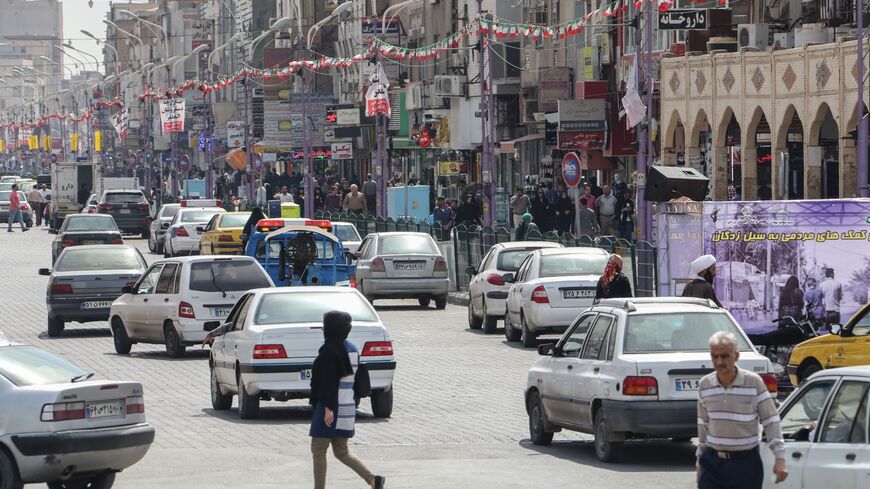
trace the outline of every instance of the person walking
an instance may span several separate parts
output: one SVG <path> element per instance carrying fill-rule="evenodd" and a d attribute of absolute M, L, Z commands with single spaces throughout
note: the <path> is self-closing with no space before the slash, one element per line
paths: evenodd
<path fill-rule="evenodd" d="M 816 286 L 816 279 L 812 278 L 808 278 L 806 281 L 805 286 L 804 298 L 809 319 L 817 324 L 823 323 L 825 319 L 825 314 L 824 293 Z"/>
<path fill-rule="evenodd" d="M 614 236 L 617 230 L 614 229 L 614 219 L 616 215 L 618 203 L 617 199 L 613 194 L 609 185 L 604 185 L 603 190 L 604 194 L 596 199 L 596 203 L 600 226 L 600 231 L 602 236 Z"/>
<path fill-rule="evenodd" d="M 591 185 L 587 184 L 584 187 L 584 192 L 581 198 L 586 198 L 588 207 L 594 211 L 597 207 L 596 206 L 596 198 L 593 194 Z"/>
<path fill-rule="evenodd" d="M 594 300 L 614 298 L 633 298 L 630 281 L 622 272 L 623 262 L 620 256 L 616 254 L 612 254 L 609 259 L 602 275 L 599 279 L 596 288 L 596 294 Z"/>
<path fill-rule="evenodd" d="M 449 238 L 449 233 L 454 223 L 455 212 L 450 207 L 446 205 L 446 201 L 444 197 L 438 197 L 436 201 L 436 206 L 433 212 L 432 216 L 435 224 L 439 226 L 442 232 L 441 235 L 441 240 Z"/>
<path fill-rule="evenodd" d="M 579 211 L 579 223 L 580 227 L 579 232 L 580 237 L 584 235 L 593 238 L 597 237 L 599 230 L 597 219 L 594 211 L 588 207 L 586 198 L 581 196 L 580 201 L 581 208 Z"/>
<path fill-rule="evenodd" d="M 531 199 L 531 211 L 534 221 L 543 233 L 547 232 L 553 229 L 552 223 L 553 219 L 553 208 L 550 204 L 543 190 L 540 187 Z"/>
<path fill-rule="evenodd" d="M 834 270 L 831 268 L 825 268 L 825 278 L 819 286 L 824 296 L 825 312 L 825 321 L 827 325 L 841 324 L 840 311 L 840 303 L 842 299 L 842 285 L 834 277 Z"/>
<path fill-rule="evenodd" d="M 629 190 L 625 190 L 622 195 L 619 201 L 619 228 L 618 230 L 620 238 L 627 241 L 631 241 L 634 228 L 634 223 L 633 218 L 635 210 L 633 201 Z"/>
<path fill-rule="evenodd" d="M 515 234 L 515 241 L 524 241 L 527 239 L 529 232 L 534 230 L 540 232 L 537 226 L 532 220 L 532 215 L 529 213 L 524 213 L 521 217 L 521 222 L 519 226 L 517 226 Z"/>
<path fill-rule="evenodd" d="M 20 196 L 18 194 L 18 184 L 13 184 L 11 188 L 9 199 L 9 212 L 7 232 L 13 232 L 12 227 L 16 220 L 19 220 L 22 232 L 25 232 L 29 230 L 25 224 L 21 208 Z"/>
<path fill-rule="evenodd" d="M 260 180 L 258 178 L 255 182 L 256 189 L 255 194 L 255 205 L 261 208 L 268 208 L 267 192 L 266 188 L 262 185 Z"/>
<path fill-rule="evenodd" d="M 294 197 L 289 191 L 288 187 L 286 185 L 282 187 L 280 193 L 275 195 L 274 198 L 280 201 L 280 203 L 294 203 Z"/>
<path fill-rule="evenodd" d="M 331 212 L 337 212 L 341 210 L 341 197 L 338 192 L 338 186 L 339 185 L 335 184 L 330 188 L 330 192 L 324 198 L 324 206 L 326 211 Z"/>
<path fill-rule="evenodd" d="M 482 211 L 472 194 L 466 194 L 464 201 L 459 207 L 455 219 L 456 222 L 467 227 L 482 225 Z"/>
<path fill-rule="evenodd" d="M 27 195 L 27 201 L 30 203 L 34 217 L 35 226 L 41 226 L 42 224 L 45 205 L 45 200 L 42 193 L 39 188 L 39 185 L 34 185 L 31 191 Z"/>
<path fill-rule="evenodd" d="M 357 185 L 354 184 L 350 185 L 350 190 L 344 197 L 342 204 L 342 209 L 347 212 L 351 212 L 359 214 L 365 214 L 367 211 L 366 199 L 364 195 L 358 191 Z"/>
<path fill-rule="evenodd" d="M 716 274 L 716 258 L 711 255 L 704 255 L 692 261 L 690 265 L 691 273 L 698 277 L 684 287 L 682 297 L 692 297 L 712 300 L 717 306 L 722 307 L 716 296 L 713 286 L 713 282 Z"/>
<path fill-rule="evenodd" d="M 758 374 L 741 368 L 736 365 L 739 355 L 736 336 L 732 332 L 721 331 L 713 334 L 708 341 L 714 371 L 701 378 L 698 388 L 697 416 L 698 420 L 698 437 L 696 473 L 698 489 L 761 489 L 765 475 L 759 452 L 759 422 L 764 428 L 765 438 L 775 458 L 773 469 L 776 484 L 786 480 L 788 473 L 784 456 L 785 447 L 777 409 L 764 381 Z"/>
<path fill-rule="evenodd" d="M 530 201 L 528 196 L 524 195 L 522 188 L 518 187 L 514 196 L 512 196 L 509 202 L 509 207 L 511 210 L 513 217 L 513 223 L 515 228 L 518 228 L 522 223 L 523 214 L 527 213 L 530 207 Z"/>
<path fill-rule="evenodd" d="M 786 316 L 790 316 L 797 321 L 803 320 L 804 315 L 803 311 L 804 307 L 804 293 L 800 288 L 798 278 L 792 274 L 787 280 L 780 292 L 778 308 L 779 317 L 782 318 Z"/>
<path fill-rule="evenodd" d="M 373 474 L 360 459 L 351 453 L 348 447 L 348 440 L 354 436 L 356 407 L 354 392 L 355 374 L 359 366 L 359 352 L 347 338 L 352 328 L 352 318 L 348 313 L 341 311 L 331 311 L 324 314 L 323 321 L 324 344 L 320 349 L 312 367 L 310 403 L 314 408 L 309 434 L 312 438 L 311 449 L 313 460 L 314 484 L 315 489 L 325 489 L 327 468 L 326 453 L 331 444 L 336 458 L 355 472 L 373 489 L 383 489 L 386 477 Z"/>
<path fill-rule="evenodd" d="M 371 174 L 367 174 L 366 180 L 362 185 L 362 192 L 366 201 L 368 213 L 373 215 L 377 215 L 377 183 L 373 178 Z"/>
<path fill-rule="evenodd" d="M 266 218 L 261 207 L 255 205 L 244 226 L 241 237 L 242 244 L 241 249 L 243 254 L 245 254 L 247 243 L 250 239 L 251 235 L 256 232 L 256 226 L 259 221 Z"/>
<path fill-rule="evenodd" d="M 557 229 L 560 234 L 570 232 L 574 221 L 575 210 L 572 199 L 569 197 L 568 192 L 563 190 L 555 206 L 556 220 Z"/>

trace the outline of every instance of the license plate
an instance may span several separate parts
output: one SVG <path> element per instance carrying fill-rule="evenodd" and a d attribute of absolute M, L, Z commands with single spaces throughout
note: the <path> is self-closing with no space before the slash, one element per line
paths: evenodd
<path fill-rule="evenodd" d="M 300 371 L 300 380 L 306 381 L 311 379 L 312 372 L 311 369 L 308 369 Z"/>
<path fill-rule="evenodd" d="M 563 291 L 563 298 L 567 299 L 580 298 L 587 298 L 594 297 L 595 291 L 591 289 L 571 289 Z"/>
<path fill-rule="evenodd" d="M 112 302 L 110 301 L 89 301 L 81 303 L 81 310 L 100 309 L 110 309 Z"/>
<path fill-rule="evenodd" d="M 230 308 L 212 308 L 214 317 L 223 318 L 228 316 L 230 311 Z"/>
<path fill-rule="evenodd" d="M 424 266 L 424 262 L 408 262 L 404 263 L 395 263 L 395 269 L 402 271 L 419 270 L 423 270 Z"/>
<path fill-rule="evenodd" d="M 95 245 L 104 244 L 104 241 L 100 240 L 83 240 L 82 243 L 84 245 Z"/>
<path fill-rule="evenodd" d="M 89 404 L 86 407 L 86 418 L 97 418 L 118 416 L 123 413 L 120 400 L 109 402 Z"/>
<path fill-rule="evenodd" d="M 119 212 L 121 214 L 131 214 L 132 210 L 130 209 L 120 209 Z"/>
<path fill-rule="evenodd" d="M 677 378 L 675 381 L 675 387 L 676 391 L 697 391 L 698 389 L 700 378 L 687 379 L 683 379 Z"/>

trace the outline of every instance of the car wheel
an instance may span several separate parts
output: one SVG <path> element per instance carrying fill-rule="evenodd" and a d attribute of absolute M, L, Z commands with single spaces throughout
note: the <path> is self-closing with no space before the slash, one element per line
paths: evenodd
<path fill-rule="evenodd" d="M 442 296 L 440 297 L 436 297 L 435 299 L 435 303 L 436 309 L 443 310 L 445 309 L 448 301 L 448 297 L 446 296 Z"/>
<path fill-rule="evenodd" d="M 536 391 L 531 394 L 529 402 L 529 422 L 530 438 L 534 445 L 549 445 L 552 441 L 554 433 L 546 431 L 546 423 L 544 411 L 539 393 Z"/>
<path fill-rule="evenodd" d="M 131 350 L 132 343 L 120 318 L 116 317 L 112 319 L 112 324 L 111 326 L 116 353 L 124 355 L 129 354 Z"/>
<path fill-rule="evenodd" d="M 23 489 L 23 484 L 18 473 L 14 460 L 4 449 L 0 448 L 0 489 Z"/>
<path fill-rule="evenodd" d="M 249 395 L 244 386 L 241 375 L 238 378 L 239 416 L 243 419 L 254 419 L 258 418 L 259 410 L 259 397 Z"/>
<path fill-rule="evenodd" d="M 64 321 L 60 318 L 56 318 L 48 317 L 48 333 L 49 337 L 59 337 L 64 329 Z"/>
<path fill-rule="evenodd" d="M 509 315 L 506 311 L 504 319 L 504 331 L 507 342 L 515 342 L 519 341 L 521 336 L 521 332 L 517 330 L 512 327 L 510 321 Z"/>
<path fill-rule="evenodd" d="M 482 313 L 483 331 L 487 334 L 491 334 L 496 332 L 497 326 L 498 317 L 492 316 L 488 315 L 488 311 L 486 305 L 486 301 L 487 300 L 483 299 L 483 309 Z"/>
<path fill-rule="evenodd" d="M 603 408 L 597 412 L 595 419 L 594 445 L 596 456 L 600 461 L 608 463 L 613 462 L 617 462 L 621 460 L 624 446 L 624 442 L 620 441 L 612 441 L 613 433 L 609 426 Z"/>
<path fill-rule="evenodd" d="M 183 356 L 187 348 L 181 343 L 181 340 L 177 332 L 173 326 L 169 324 L 164 326 L 164 343 L 167 354 L 172 358 L 179 358 Z"/>
<path fill-rule="evenodd" d="M 799 383 L 802 384 L 812 375 L 822 370 L 821 366 L 814 362 L 805 366 L 801 371 L 799 378 Z"/>
<path fill-rule="evenodd" d="M 468 321 L 469 329 L 476 330 L 481 328 L 483 323 L 482 319 L 478 318 L 474 315 L 473 299 L 469 296 L 469 302 L 467 307 Z"/>
<path fill-rule="evenodd" d="M 157 252 L 157 245 L 156 240 L 153 235 L 151 235 L 148 240 L 148 244 L 149 250 L 152 254 Z"/>
<path fill-rule="evenodd" d="M 425 308 L 429 307 L 431 301 L 431 297 L 422 297 L 417 299 L 420 306 L 421 307 Z"/>
<path fill-rule="evenodd" d="M 155 240 L 155 252 L 159 254 L 163 253 L 164 249 L 164 247 L 162 241 L 157 241 L 156 237 Z"/>
<path fill-rule="evenodd" d="M 55 481 L 46 483 L 49 489 L 109 489 L 113 486 L 115 479 L 115 473 L 105 473 L 100 475 L 85 477 L 75 478 L 64 481 Z"/>
<path fill-rule="evenodd" d="M 530 348 L 537 346 L 537 335 L 529 330 L 527 323 L 523 314 L 521 314 L 521 335 L 520 340 L 523 346 L 523 347 Z"/>
<path fill-rule="evenodd" d="M 379 389 L 371 391 L 371 405 L 374 417 L 379 418 L 390 418 L 393 408 L 393 388 L 389 390 Z"/>
<path fill-rule="evenodd" d="M 210 367 L 211 389 L 211 401 L 214 409 L 220 411 L 227 410 L 231 407 L 232 401 L 232 395 L 225 394 L 221 391 L 214 366 Z"/>

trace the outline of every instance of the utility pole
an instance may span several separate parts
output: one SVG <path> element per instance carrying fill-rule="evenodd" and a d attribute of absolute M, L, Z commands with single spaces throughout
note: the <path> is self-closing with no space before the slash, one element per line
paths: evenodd
<path fill-rule="evenodd" d="M 486 35 L 479 34 L 480 53 L 479 62 L 480 102 L 481 134 L 482 140 L 481 151 L 482 181 L 484 193 L 482 201 L 484 226 L 494 228 L 496 223 L 495 200 L 495 178 L 493 168 L 493 145 L 495 137 L 494 130 L 494 114 L 492 86 L 493 72 L 491 51 L 491 32 Z M 484 19 L 483 0 L 477 0 L 477 10 L 479 18 Z M 493 18 L 491 14 L 487 14 L 485 18 L 487 22 L 491 22 Z"/>
<path fill-rule="evenodd" d="M 864 0 L 857 0 L 856 18 L 857 24 L 857 36 L 858 40 L 857 55 L 858 59 L 857 64 L 858 102 L 857 100 L 858 112 L 857 157 L 857 192 L 859 197 L 870 197 L 870 184 L 868 184 L 868 122 L 864 107 L 864 91 L 865 87 L 864 78 L 865 67 L 864 62 Z"/>
<path fill-rule="evenodd" d="M 300 78 L 302 82 L 303 102 L 303 163 L 305 171 L 305 180 L 303 204 L 305 217 L 310 219 L 313 218 L 314 208 L 314 174 L 312 161 L 310 157 L 310 143 L 308 125 L 308 113 L 307 109 L 308 99 L 308 92 L 304 69 L 300 73 Z M 316 80 L 316 73 L 311 76 Z"/>
<path fill-rule="evenodd" d="M 651 238 L 651 222 L 650 207 L 645 198 L 646 175 L 649 163 L 655 153 L 651 133 L 653 106 L 653 59 L 652 55 L 654 42 L 653 33 L 653 15 L 652 2 L 646 1 L 644 5 L 644 25 L 645 35 L 641 35 L 640 29 L 637 33 L 637 52 L 636 61 L 638 65 L 638 89 L 642 95 L 644 86 L 646 90 L 646 116 L 639 132 L 637 166 L 637 193 L 636 200 L 638 231 L 637 240 L 647 240 Z M 646 53 L 643 53 L 641 39 L 645 36 L 646 48 Z M 625 181 L 630 183 L 630 175 L 626 175 Z M 639 71 L 642 65 L 643 71 Z"/>

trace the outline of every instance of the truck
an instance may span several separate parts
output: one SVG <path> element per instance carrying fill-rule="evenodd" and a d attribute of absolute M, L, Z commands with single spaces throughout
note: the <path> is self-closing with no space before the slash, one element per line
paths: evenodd
<path fill-rule="evenodd" d="M 102 197 L 103 192 L 107 190 L 140 190 L 139 178 L 135 177 L 102 177 L 97 180 L 97 183 L 92 193 L 96 195 L 98 200 Z"/>
<path fill-rule="evenodd" d="M 94 184 L 100 179 L 100 166 L 98 162 L 59 162 L 53 165 L 51 171 L 51 199 L 49 203 L 49 224 L 52 231 L 59 230 L 66 216 L 80 212 L 80 205 L 78 201 L 79 191 L 85 186 L 89 193 L 94 188 Z"/>

